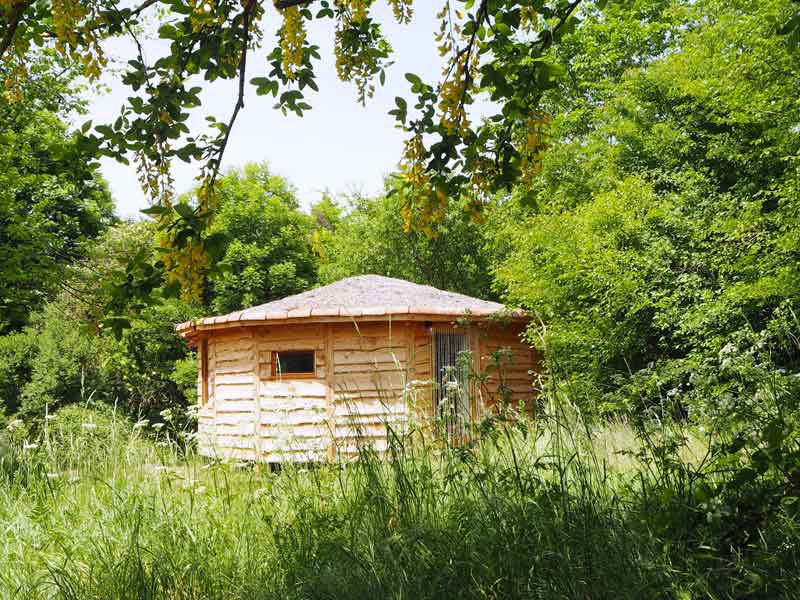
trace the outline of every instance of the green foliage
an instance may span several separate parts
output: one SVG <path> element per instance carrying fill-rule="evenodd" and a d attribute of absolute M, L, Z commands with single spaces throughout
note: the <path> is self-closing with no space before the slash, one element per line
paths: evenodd
<path fill-rule="evenodd" d="M 470 221 L 462 205 L 454 203 L 443 220 L 435 226 L 430 237 L 419 231 L 406 231 L 400 211 L 403 201 L 398 193 L 389 193 L 378 198 L 355 198 L 350 210 L 335 228 L 334 233 L 323 246 L 320 263 L 320 280 L 327 283 L 350 276 L 370 273 L 399 278 L 488 299 L 493 298 L 488 253 L 484 250 L 486 233 L 482 227 Z"/>
<path fill-rule="evenodd" d="M 80 315 L 70 303 L 61 299 L 47 304 L 40 313 L 33 315 L 31 323 L 25 331 L 13 337 L 27 346 L 19 349 L 27 361 L 17 369 L 24 371 L 24 376 L 18 378 L 3 399 L 7 411 L 12 412 L 17 407 L 23 416 L 43 418 L 46 406 L 52 411 L 60 405 L 87 399 L 92 395 L 110 393 L 111 382 L 105 380 L 102 374 L 101 359 L 103 348 L 108 342 L 89 330 L 88 324 L 80 322 Z"/>
<path fill-rule="evenodd" d="M 311 247 L 312 222 L 308 215 L 301 212 L 293 191 L 285 180 L 271 174 L 266 164 L 250 164 L 240 171 L 230 171 L 221 180 L 220 204 L 211 233 L 221 234 L 228 240 L 220 262 L 222 270 L 210 278 L 209 305 L 213 311 L 222 313 L 263 303 L 307 289 L 316 279 L 316 263 Z"/>
<path fill-rule="evenodd" d="M 47 406 L 51 412 L 57 407 L 91 399 L 120 407 L 120 411 L 136 416 L 156 417 L 165 408 L 186 406 L 183 391 L 173 379 L 174 364 L 189 353 L 184 341 L 175 334 L 174 325 L 199 314 L 199 310 L 188 306 L 175 299 L 161 299 L 151 295 L 147 304 L 134 308 L 123 306 L 127 327 L 119 338 L 102 334 L 108 297 L 115 293 L 116 275 L 135 256 L 154 252 L 153 226 L 146 223 L 122 223 L 109 229 L 85 250 L 85 258 L 69 267 L 62 279 L 66 291 L 32 315 L 30 324 L 20 332 L 0 338 L 0 405 L 6 413 L 42 420 Z"/>
<path fill-rule="evenodd" d="M 798 222 L 797 167 L 793 159 L 800 150 L 798 137 L 789 133 L 800 119 L 796 59 L 774 33 L 773 23 L 786 11 L 787 2 L 705 4 L 684 6 L 652 1 L 651 8 L 668 9 L 662 26 L 649 25 L 655 41 L 641 42 L 641 36 L 609 37 L 609 29 L 630 30 L 640 17 L 621 11 L 612 23 L 613 11 L 587 23 L 558 49 L 561 54 L 574 47 L 576 57 L 560 56 L 579 82 L 576 90 L 558 90 L 544 100 L 560 112 L 551 128 L 552 146 L 545 158 L 541 178 L 518 195 L 532 201 L 527 208 L 509 209 L 494 244 L 508 253 L 496 270 L 498 285 L 508 291 L 507 298 L 534 310 L 547 327 L 532 333 L 532 340 L 546 339 L 560 375 L 588 386 L 594 403 L 603 392 L 612 407 L 630 403 L 638 407 L 686 393 L 697 384 L 696 374 L 730 342 L 745 351 L 758 332 L 765 332 L 775 368 L 797 369 L 797 350 L 784 342 L 800 297 L 797 236 Z M 602 68 L 606 47 L 620 55 L 622 43 L 632 44 L 630 56 L 640 56 L 645 65 L 613 70 Z M 694 23 L 675 32 L 672 22 Z M 585 49 L 596 47 L 597 65 Z M 665 32 L 672 33 L 664 53 Z"/>
<path fill-rule="evenodd" d="M 195 354 L 188 349 L 185 341 L 176 334 L 174 326 L 195 316 L 199 313 L 179 301 L 172 299 L 146 309 L 138 314 L 104 362 L 109 375 L 119 377 L 124 387 L 124 406 L 128 414 L 155 420 L 162 410 L 170 408 L 184 408 L 191 399 L 184 394 L 185 388 L 175 378 L 175 369 L 178 362 L 184 360 L 196 361 Z"/>
<path fill-rule="evenodd" d="M 22 398 L 22 389 L 31 376 L 31 365 L 36 352 L 36 332 L 30 329 L 14 333 L 0 336 L 0 407 L 2 407 L 2 413 L 9 415 L 14 414 L 19 408 Z"/>
<path fill-rule="evenodd" d="M 131 595 L 176 598 L 438 598 L 442 597 L 667 598 L 793 598 L 800 559 L 796 506 L 782 505 L 762 524 L 763 536 L 749 541 L 730 535 L 734 507 L 703 497 L 711 485 L 733 484 L 730 472 L 703 458 L 705 438 L 667 421 L 652 421 L 639 437 L 625 424 L 584 421 L 563 396 L 548 392 L 547 410 L 534 421 L 505 412 L 479 424 L 483 444 L 452 449 L 421 436 L 419 431 L 393 436 L 384 461 L 364 442 L 358 461 L 307 468 L 283 467 L 278 473 L 186 455 L 169 437 L 150 442 L 112 411 L 70 407 L 59 411 L 37 438 L 7 437 L 0 464 L 0 561 L 0 585 L 29 597 L 126 598 Z"/>
<path fill-rule="evenodd" d="M 43 66 L 37 63 L 33 69 L 38 78 L 30 81 L 20 102 L 10 103 L 0 97 L 0 250 L 0 332 L 16 331 L 27 323 L 29 314 L 37 310 L 58 291 L 59 276 L 69 262 L 81 256 L 83 244 L 100 233 L 114 221 L 112 200 L 105 183 L 99 175 L 93 155 L 82 152 L 74 135 L 70 134 L 60 116 L 74 104 L 60 82 L 50 72 L 59 65 L 45 62 Z M 7 65 L 0 65 L 0 80 L 7 75 Z"/>
<path fill-rule="evenodd" d="M 532 310 L 539 318 L 528 333 L 531 341 L 547 352 L 551 385 L 581 399 L 583 410 L 629 414 L 647 440 L 653 419 L 684 418 L 710 436 L 706 457 L 713 470 L 700 473 L 685 468 L 670 437 L 655 440 L 646 459 L 660 473 L 656 494 L 683 508 L 654 525 L 666 539 L 714 540 L 714 548 L 758 548 L 773 541 L 768 522 L 792 518 L 800 487 L 800 423 L 798 419 L 800 266 L 800 175 L 796 158 L 800 152 L 797 56 L 790 52 L 774 26 L 786 16 L 791 3 L 777 0 L 768 2 L 649 3 L 662 26 L 651 22 L 636 35 L 608 35 L 635 29 L 639 16 L 609 10 L 600 18 L 589 18 L 557 51 L 568 72 L 564 85 L 543 98 L 556 115 L 549 132 L 551 145 L 538 178 L 515 192 L 522 202 L 504 207 L 492 244 L 501 259 L 495 270 L 497 287 L 507 291 L 506 298 Z M 606 50 L 639 58 L 622 69 L 605 69 Z M 763 572 L 735 573 L 729 577 L 749 578 L 752 591 L 767 582 Z M 695 564 L 711 566 L 699 555 Z"/>
<path fill-rule="evenodd" d="M 175 361 L 170 377 L 185 398 L 187 406 L 193 406 L 197 405 L 198 399 L 198 361 L 195 353 L 190 353 L 189 355 L 179 360 Z"/>

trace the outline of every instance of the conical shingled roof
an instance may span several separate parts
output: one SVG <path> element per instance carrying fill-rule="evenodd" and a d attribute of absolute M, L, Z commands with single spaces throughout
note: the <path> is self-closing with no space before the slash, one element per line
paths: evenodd
<path fill-rule="evenodd" d="M 398 279 L 375 275 L 365 275 L 347 278 L 334 283 L 261 305 L 220 316 L 203 318 L 196 321 L 183 323 L 177 326 L 178 331 L 184 331 L 199 326 L 238 322 L 271 321 L 342 317 L 396 316 L 400 318 L 404 315 L 465 316 L 485 317 L 505 310 L 504 305 Z M 521 311 L 514 311 L 508 316 L 521 317 Z"/>

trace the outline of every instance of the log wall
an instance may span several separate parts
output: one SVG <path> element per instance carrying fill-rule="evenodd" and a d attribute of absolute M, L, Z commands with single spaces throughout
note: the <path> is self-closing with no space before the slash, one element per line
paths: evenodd
<path fill-rule="evenodd" d="M 525 410 L 532 413 L 534 407 L 535 391 L 533 387 L 535 372 L 539 370 L 540 356 L 520 338 L 526 326 L 512 322 L 511 324 L 490 324 L 477 328 L 476 336 L 479 350 L 478 371 L 489 376 L 477 391 L 479 402 L 485 410 L 495 410 L 504 397 L 501 388 L 506 389 L 512 403 L 518 406 L 524 406 Z"/>
<path fill-rule="evenodd" d="M 430 329 L 421 322 L 380 322 L 296 324 L 222 329 L 207 333 L 207 347 L 208 381 L 207 401 L 203 404 L 202 381 L 198 381 L 200 403 L 198 435 L 201 455 L 271 462 L 316 462 L 337 457 L 348 458 L 357 455 L 360 445 L 369 444 L 380 453 L 387 448 L 387 424 L 401 432 L 412 418 L 432 414 L 432 350 Z M 490 354 L 499 347 L 510 346 L 513 358 L 501 377 L 494 374 L 479 392 L 477 410 L 491 408 L 496 401 L 500 379 L 510 387 L 515 401 L 531 399 L 531 376 L 528 371 L 536 367 L 535 355 L 519 338 L 519 327 L 499 330 L 494 326 L 469 329 L 476 370 L 491 368 Z M 315 351 L 315 373 L 298 377 L 271 373 L 273 351 L 311 350 Z"/>
<path fill-rule="evenodd" d="M 402 430 L 408 422 L 406 403 L 408 385 L 412 378 L 408 365 L 413 363 L 412 327 L 410 323 L 368 322 L 331 325 L 333 373 L 333 420 L 335 436 L 335 453 L 349 458 L 357 453 L 359 444 L 369 444 L 379 453 L 385 451 L 387 446 L 387 425 Z"/>

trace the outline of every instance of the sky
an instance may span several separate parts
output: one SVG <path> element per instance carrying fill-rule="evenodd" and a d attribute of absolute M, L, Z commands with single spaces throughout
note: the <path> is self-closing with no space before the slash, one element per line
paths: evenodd
<path fill-rule="evenodd" d="M 410 97 L 409 86 L 403 74 L 414 71 L 427 81 L 437 81 L 442 65 L 433 36 L 439 25 L 434 15 L 440 8 L 436 2 L 417 0 L 413 22 L 404 26 L 395 24 L 385 3 L 375 3 L 374 15 L 384 24 L 384 32 L 392 46 L 394 64 L 388 69 L 385 87 L 377 86 L 374 97 L 363 107 L 357 102 L 355 86 L 339 82 L 335 72 L 332 20 L 315 23 L 309 29 L 309 40 L 320 47 L 321 60 L 317 64 L 318 94 L 309 90 L 307 101 L 314 107 L 301 118 L 293 114 L 285 115 L 272 108 L 275 101 L 272 96 L 258 96 L 248 83 L 245 103 L 232 132 L 223 162 L 223 169 L 251 162 L 268 162 L 273 172 L 286 178 L 296 189 L 300 204 L 307 208 L 327 191 L 335 196 L 357 193 L 372 195 L 380 193 L 384 176 L 395 170 L 402 151 L 404 133 L 395 128 L 394 118 L 386 113 L 395 106 L 394 96 Z M 126 218 L 141 216 L 138 211 L 149 204 L 139 186 L 134 165 L 127 166 L 110 159 L 102 159 L 101 169 L 110 186 L 120 216 Z M 236 82 L 204 83 L 203 106 L 196 110 L 188 123 L 193 134 L 201 133 L 207 114 L 227 123 L 236 98 Z M 94 91 L 89 94 L 90 112 L 88 116 L 96 124 L 114 121 L 129 92 L 112 71 L 102 81 L 103 92 Z M 263 48 L 248 57 L 247 79 L 267 74 L 270 68 L 265 57 L 274 44 L 274 31 L 280 21 L 276 12 L 268 6 L 265 17 Z M 176 159 L 172 172 L 177 193 L 191 189 L 199 172 L 198 164 L 187 164 Z M 124 62 L 134 54 L 129 41 L 113 40 L 107 48 L 109 53 Z M 165 49 L 160 40 L 151 40 L 144 45 L 147 62 L 152 63 Z"/>

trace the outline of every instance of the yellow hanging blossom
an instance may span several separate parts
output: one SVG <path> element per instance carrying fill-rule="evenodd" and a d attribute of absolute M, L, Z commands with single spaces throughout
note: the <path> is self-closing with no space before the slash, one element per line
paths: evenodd
<path fill-rule="evenodd" d="M 410 22 L 413 15 L 413 7 L 412 9 L 413 0 L 389 0 L 396 22 L 400 24 L 407 24 Z"/>
<path fill-rule="evenodd" d="M 98 10 L 98 5 L 93 2 L 86 2 L 79 0 L 52 0 L 52 13 L 54 29 L 56 38 L 55 47 L 58 52 L 82 64 L 84 75 L 90 79 L 98 79 L 107 62 L 104 51 L 101 46 L 101 38 L 97 32 L 99 24 L 102 20 Z"/>
<path fill-rule="evenodd" d="M 549 146 L 548 142 L 547 129 L 552 122 L 552 116 L 541 114 L 530 117 L 527 121 L 520 147 L 521 163 L 521 180 L 526 185 L 530 185 L 535 177 L 541 172 L 544 155 Z"/>
<path fill-rule="evenodd" d="M 292 6 L 282 11 L 283 15 L 283 24 L 279 32 L 282 52 L 282 68 L 287 77 L 291 80 L 295 79 L 303 65 L 303 50 L 306 40 L 306 31 L 304 21 L 298 6 Z"/>
<path fill-rule="evenodd" d="M 477 68 L 480 40 L 473 36 L 464 36 L 460 21 L 464 17 L 464 13 L 458 10 L 452 11 L 449 0 L 447 0 L 437 16 L 441 21 L 439 30 L 434 36 L 441 57 L 451 56 L 444 69 L 442 82 L 440 86 L 438 107 L 440 114 L 440 122 L 448 134 L 453 135 L 457 134 L 462 135 L 468 130 L 470 123 L 466 111 L 467 97 L 477 89 L 474 79 Z"/>
<path fill-rule="evenodd" d="M 185 301 L 189 302 L 201 300 L 205 278 L 209 269 L 208 257 L 201 239 L 192 238 L 179 247 L 175 240 L 173 231 L 170 227 L 172 220 L 176 218 L 175 214 L 171 212 L 163 215 L 159 221 L 159 228 L 161 232 L 159 239 L 159 245 L 166 250 L 162 254 L 162 260 L 164 264 L 167 282 L 179 284 L 181 292 L 181 298 Z M 203 183 L 196 191 L 195 195 L 198 207 L 197 216 L 206 219 L 206 228 L 211 222 L 211 217 L 217 209 L 219 200 L 218 184 Z"/>
<path fill-rule="evenodd" d="M 520 9 L 520 26 L 521 30 L 527 33 L 530 33 L 537 30 L 539 26 L 539 13 L 530 6 L 522 6 Z"/>
<path fill-rule="evenodd" d="M 14 65 L 10 70 L 6 78 L 3 83 L 3 96 L 6 101 L 10 103 L 20 102 L 24 99 L 23 82 L 28 78 L 28 71 L 24 62 L 16 61 Z"/>
<path fill-rule="evenodd" d="M 437 189 L 432 183 L 425 169 L 425 149 L 421 133 L 417 132 L 405 142 L 403 156 L 400 165 L 401 176 L 406 185 L 406 191 L 401 211 L 406 230 L 419 229 L 429 237 L 434 237 L 435 233 L 431 225 L 444 220 L 448 199 L 446 193 L 441 189 Z"/>
<path fill-rule="evenodd" d="M 369 5 L 371 4 L 371 0 L 335 0 L 334 5 L 339 9 L 341 9 L 349 13 L 349 20 L 356 22 L 361 22 L 367 19 Z"/>
<path fill-rule="evenodd" d="M 467 64 L 468 56 L 464 54 L 457 58 L 450 77 L 441 84 L 439 95 L 439 102 L 438 107 L 441 114 L 440 121 L 449 135 L 464 134 L 470 125 L 466 110 L 466 96 L 474 91 L 476 87 L 474 83 L 473 75 L 474 69 L 472 64 Z"/>

